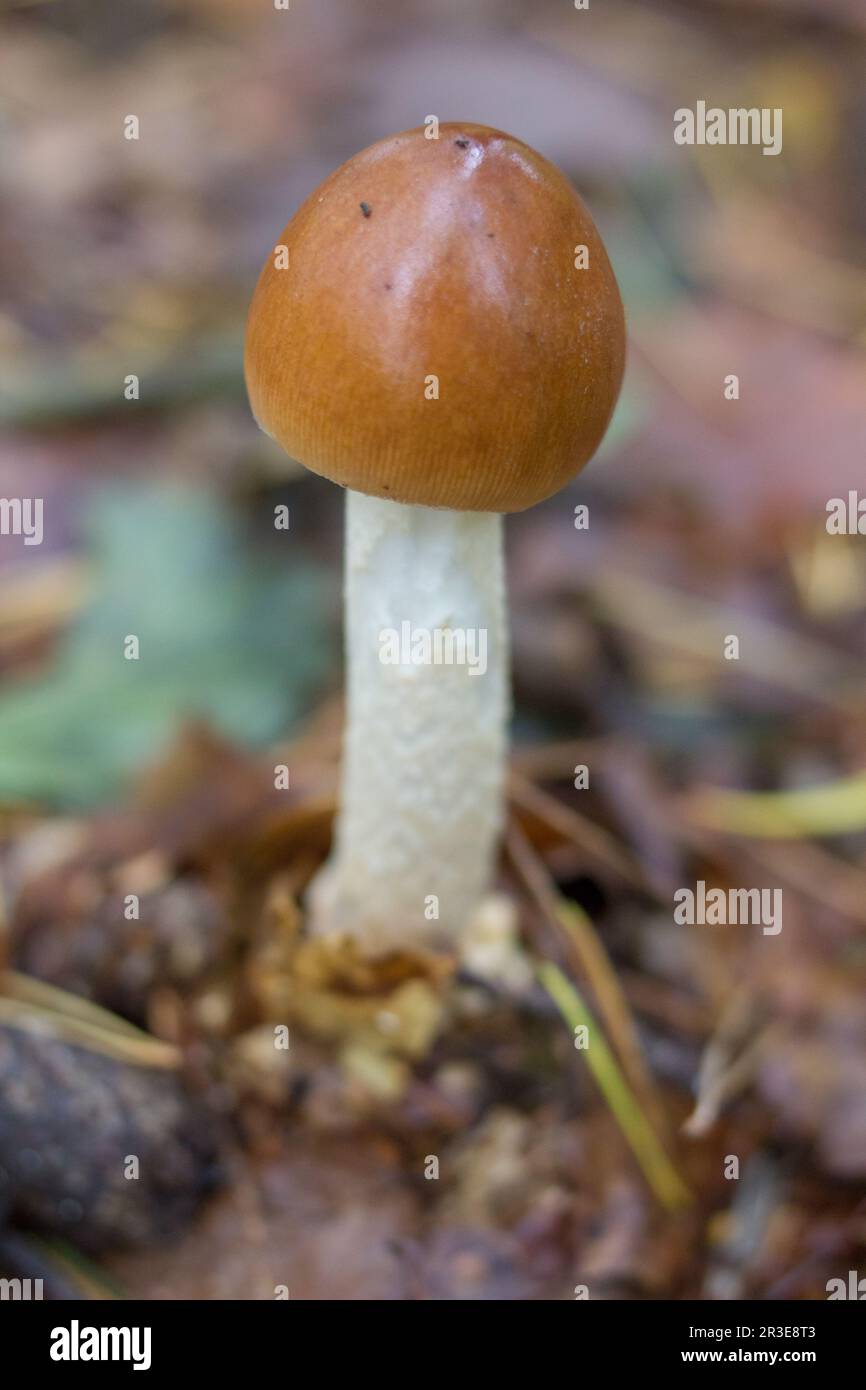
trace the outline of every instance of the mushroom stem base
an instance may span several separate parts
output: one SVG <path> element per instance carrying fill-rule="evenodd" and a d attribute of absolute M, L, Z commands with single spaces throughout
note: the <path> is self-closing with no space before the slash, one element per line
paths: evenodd
<path fill-rule="evenodd" d="M 312 885 L 308 902 L 313 931 L 351 933 L 369 953 L 457 936 L 488 886 L 502 823 L 509 687 L 504 595 L 503 518 L 497 514 L 456 512 L 402 504 L 347 492 L 345 601 L 347 678 L 347 713 L 340 808 L 331 858 Z"/>

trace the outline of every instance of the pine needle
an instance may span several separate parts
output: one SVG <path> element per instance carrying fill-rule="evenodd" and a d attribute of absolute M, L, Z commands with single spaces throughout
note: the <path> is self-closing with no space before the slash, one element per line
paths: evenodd
<path fill-rule="evenodd" d="M 624 1077 L 602 1031 L 576 988 L 552 962 L 540 962 L 537 966 L 538 977 L 571 1029 L 585 1027 L 588 1032 L 588 1046 L 582 1050 L 594 1078 L 635 1157 L 651 1190 L 667 1210 L 676 1211 L 690 1204 L 694 1198 L 666 1154 Z"/>

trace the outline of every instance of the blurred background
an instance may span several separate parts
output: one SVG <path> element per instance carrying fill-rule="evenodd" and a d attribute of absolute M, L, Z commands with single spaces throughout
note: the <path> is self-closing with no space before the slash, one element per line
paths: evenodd
<path fill-rule="evenodd" d="M 864 1265 L 866 1226 L 866 534 L 828 534 L 827 503 L 866 485 L 866 10 L 860 0 L 623 0 L 578 11 L 566 0 L 292 0 L 286 11 L 265 0 L 2 0 L 0 25 L 0 496 L 44 499 L 42 544 L 0 536 L 0 872 L 0 1274 L 44 1277 L 50 1297 L 336 1298 L 571 1298 L 576 1284 L 614 1298 L 825 1298 L 827 1281 Z M 507 523 L 516 695 L 512 823 L 500 886 L 508 893 L 463 961 L 447 1004 L 433 968 L 406 961 L 388 978 L 327 979 L 299 951 L 298 893 L 326 849 L 339 745 L 341 501 L 338 490 L 290 464 L 252 424 L 242 387 L 242 322 L 259 267 L 291 213 L 327 173 L 366 144 L 434 116 L 498 125 L 538 148 L 573 178 L 603 234 L 626 302 L 630 355 L 622 399 L 600 455 L 568 491 Z M 697 883 L 784 890 L 784 931 L 674 924 L 673 892 Z M 783 151 L 674 144 L 673 111 L 707 106 L 783 108 Z M 611 1055 L 586 1063 L 566 1025 L 597 1018 Z M 534 956 L 556 962 L 568 998 L 534 979 Z M 291 1023 L 291 1048 L 275 1050 L 273 1028 Z M 274 789 L 275 764 L 291 769 L 290 792 Z M 273 529 L 277 504 L 290 506 L 290 530 Z"/>

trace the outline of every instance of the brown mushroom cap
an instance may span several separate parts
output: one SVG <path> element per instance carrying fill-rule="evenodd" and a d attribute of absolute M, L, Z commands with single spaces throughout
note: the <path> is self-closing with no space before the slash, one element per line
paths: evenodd
<path fill-rule="evenodd" d="M 288 453 L 315 472 L 351 489 L 398 501 L 460 510 L 519 511 L 558 491 L 590 459 L 604 433 L 621 387 L 625 339 L 623 308 L 610 263 L 591 217 L 563 174 L 517 138 L 480 125 L 447 123 L 433 140 L 420 128 L 377 142 L 342 165 L 310 196 L 284 230 L 278 244 L 288 248 L 288 268 L 277 269 L 272 251 L 258 280 L 247 324 L 245 367 L 250 404 L 257 421 Z M 575 268 L 576 247 L 588 247 L 588 268 Z"/>

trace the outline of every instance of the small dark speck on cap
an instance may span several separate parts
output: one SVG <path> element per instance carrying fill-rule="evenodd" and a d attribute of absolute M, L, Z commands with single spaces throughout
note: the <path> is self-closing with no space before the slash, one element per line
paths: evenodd
<path fill-rule="evenodd" d="M 365 218 L 369 218 L 371 215 L 372 209 L 368 203 L 361 201 L 359 205 L 363 215 Z"/>
<path fill-rule="evenodd" d="M 454 143 L 460 148 L 464 149 L 469 147 L 470 141 L 466 138 L 457 138 Z"/>

